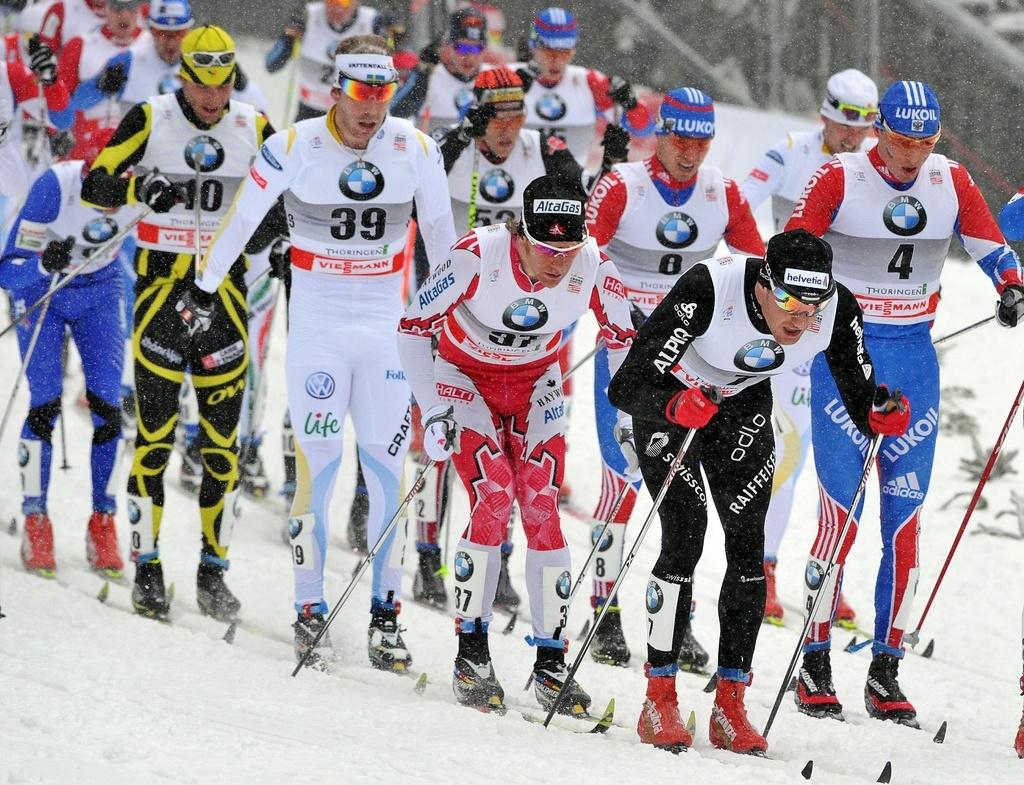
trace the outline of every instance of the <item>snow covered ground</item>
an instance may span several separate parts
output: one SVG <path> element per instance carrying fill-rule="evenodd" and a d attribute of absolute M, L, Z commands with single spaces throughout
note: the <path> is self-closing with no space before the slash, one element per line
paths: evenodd
<path fill-rule="evenodd" d="M 453 704 L 449 681 L 455 646 L 450 617 L 406 602 L 402 618 L 416 667 L 430 676 L 425 696 L 414 695 L 412 680 L 373 672 L 364 653 L 369 591 L 365 579 L 331 630 L 343 666 L 336 677 L 306 671 L 293 680 L 291 566 L 278 502 L 245 503 L 232 548 L 229 583 L 242 600 L 245 623 L 232 647 L 221 640 L 225 627 L 199 616 L 193 591 L 200 536 L 195 502 L 176 488 L 177 458 L 171 464 L 162 546 L 166 576 L 178 586 L 172 625 L 162 625 L 133 615 L 125 587 L 113 586 L 106 607 L 94 599 L 102 583 L 86 569 L 83 540 L 89 494 L 87 419 L 74 410 L 77 380 L 65 392 L 71 471 L 54 470 L 50 509 L 55 527 L 60 579 L 48 582 L 23 573 L 18 558 L 19 539 L 0 534 L 0 751 L 0 783 L 152 784 L 165 783 L 534 783 L 548 781 L 625 782 L 801 783 L 800 770 L 812 758 L 816 783 L 874 782 L 886 761 L 893 761 L 893 783 L 926 785 L 1020 782 L 1022 767 L 1011 747 L 1020 712 L 1020 611 L 1024 597 L 1019 574 L 1021 542 L 984 536 L 966 536 L 924 631 L 937 642 L 933 659 L 907 655 L 900 681 L 919 711 L 924 732 L 868 720 L 860 699 L 870 654 L 841 652 L 850 634 L 836 635 L 835 681 L 849 721 L 842 724 L 799 716 L 788 695 L 769 738 L 771 761 L 747 758 L 711 749 L 706 729 L 713 696 L 701 692 L 705 678 L 679 675 L 680 704 L 699 718 L 694 749 L 678 757 L 640 746 L 633 728 L 643 696 L 644 587 L 659 544 L 655 525 L 622 590 L 625 630 L 635 656 L 631 668 L 613 669 L 586 661 L 578 678 L 599 704 L 616 697 L 618 724 L 605 736 L 582 736 L 461 709 Z M 967 387 L 976 397 L 954 401 L 978 418 L 978 439 L 987 456 L 1024 372 L 1023 331 L 1006 332 L 990 324 L 952 341 L 942 356 L 944 385 Z M 919 605 L 923 605 L 967 504 L 965 496 L 942 508 L 954 493 L 973 490 L 958 465 L 973 454 L 969 439 L 948 433 L 941 437 L 932 489 L 924 517 Z M 730 176 L 742 177 L 758 154 L 795 121 L 722 109 L 714 153 Z M 599 479 L 588 366 L 580 371 L 570 433 L 569 477 L 576 502 L 588 508 L 597 497 Z M 798 637 L 798 614 L 789 611 L 787 628 L 762 628 L 747 703 L 754 723 L 762 727 Z M 815 528 L 815 485 L 810 470 L 800 480 L 792 526 L 780 552 L 780 594 L 792 608 L 800 604 L 803 566 Z M 994 297 L 986 278 L 970 265 L 949 263 L 936 336 L 990 314 Z M 878 554 L 876 487 L 846 574 L 846 594 L 868 628 Z M 711 652 L 718 645 L 715 600 L 724 566 L 721 530 L 712 522 L 696 580 L 696 635 Z M 327 596 L 338 597 L 359 560 L 343 543 L 352 482 L 351 440 L 332 509 L 335 523 L 328 566 Z M 533 703 L 520 689 L 533 662 L 522 621 L 513 636 L 491 635 L 496 669 L 511 701 Z M 265 458 L 276 490 L 281 479 L 278 427 L 284 407 L 283 320 L 277 319 L 272 347 Z M 1018 481 L 1013 473 L 991 482 L 975 522 L 1018 530 L 1013 516 L 995 520 Z M 19 514 L 14 426 L 0 447 L 6 478 L 0 488 L 0 522 Z M 267 78 L 257 60 L 261 47 L 248 46 L 242 60 L 271 96 L 275 124 L 280 121 L 285 81 Z M 563 525 L 579 563 L 589 547 L 588 527 L 566 515 Z M 13 339 L 0 346 L 4 400 L 19 365 Z M 588 317 L 575 346 L 579 356 L 591 345 L 595 327 Z M 575 634 L 590 611 L 582 596 L 568 627 Z M 458 492 L 452 520 L 458 528 L 466 521 L 465 495 Z M 524 548 L 513 555 L 513 577 L 521 590 Z M 933 745 L 932 736 L 943 719 L 950 723 L 945 745 Z M 1018 420 L 1005 447 L 1008 452 L 1022 448 Z M 14 417 L 22 417 L 28 396 L 21 392 Z M 122 552 L 127 552 L 127 522 L 121 518 Z M 633 516 L 639 522 L 649 509 L 649 497 Z"/>

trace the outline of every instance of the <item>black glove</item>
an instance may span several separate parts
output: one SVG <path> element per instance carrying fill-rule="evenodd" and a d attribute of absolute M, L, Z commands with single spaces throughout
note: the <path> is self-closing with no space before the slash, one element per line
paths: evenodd
<path fill-rule="evenodd" d="M 128 75 L 128 71 L 127 66 L 123 63 L 118 63 L 104 69 L 99 78 L 97 83 L 99 90 L 105 93 L 117 95 L 123 89 L 127 81 Z"/>
<path fill-rule="evenodd" d="M 71 252 L 75 243 L 75 238 L 70 236 L 63 240 L 53 240 L 48 243 L 42 254 L 41 265 L 46 272 L 52 274 L 61 272 L 68 267 L 71 262 Z"/>
<path fill-rule="evenodd" d="M 609 123 L 604 132 L 601 144 L 604 149 L 602 162 L 607 169 L 613 164 L 625 161 L 628 156 L 630 135 L 625 129 L 618 125 Z"/>
<path fill-rule="evenodd" d="M 459 134 L 465 142 L 483 137 L 486 133 L 488 125 L 495 116 L 496 110 L 494 104 L 476 104 L 469 108 L 459 127 Z"/>
<path fill-rule="evenodd" d="M 152 208 L 154 212 L 165 213 L 172 209 L 176 203 L 183 200 L 180 188 L 171 182 L 156 169 L 155 169 L 140 178 L 136 178 L 135 187 L 136 199 Z"/>
<path fill-rule="evenodd" d="M 41 41 L 38 35 L 34 35 L 28 40 L 29 65 L 30 69 L 44 86 L 55 84 L 57 77 L 57 57 L 51 48 Z"/>
<path fill-rule="evenodd" d="M 631 302 L 630 305 L 630 315 L 631 321 L 635 330 L 639 331 L 648 318 L 640 308 L 635 303 Z"/>
<path fill-rule="evenodd" d="M 75 145 L 75 138 L 69 129 L 62 131 L 58 131 L 49 137 L 49 141 L 51 153 L 54 158 L 63 158 L 68 155 Z"/>
<path fill-rule="evenodd" d="M 440 42 L 436 40 L 427 44 L 419 53 L 420 63 L 431 66 L 436 66 L 440 61 Z"/>
<path fill-rule="evenodd" d="M 186 328 L 190 337 L 197 332 L 205 332 L 210 328 L 215 308 L 215 294 L 206 292 L 193 283 L 189 289 L 185 291 L 177 303 L 175 309 Z"/>
<path fill-rule="evenodd" d="M 517 68 L 515 72 L 520 78 L 523 84 L 524 93 L 528 92 L 533 83 L 539 75 L 532 63 Z"/>
<path fill-rule="evenodd" d="M 1004 289 L 996 306 L 996 320 L 1001 326 L 1011 328 L 1024 321 L 1024 287 L 1017 284 L 1011 284 Z"/>
<path fill-rule="evenodd" d="M 638 103 L 634 92 L 629 82 L 619 76 L 613 76 L 610 81 L 610 86 L 608 91 L 608 95 L 613 101 L 621 106 L 627 111 L 632 110 Z"/>
<path fill-rule="evenodd" d="M 288 236 L 280 236 L 272 242 L 268 256 L 268 260 L 271 268 L 269 276 L 283 280 L 286 278 L 290 265 L 290 254 L 292 245 Z"/>
<path fill-rule="evenodd" d="M 235 65 L 234 82 L 234 89 L 239 92 L 243 91 L 247 88 L 249 80 L 247 76 L 236 59 Z"/>

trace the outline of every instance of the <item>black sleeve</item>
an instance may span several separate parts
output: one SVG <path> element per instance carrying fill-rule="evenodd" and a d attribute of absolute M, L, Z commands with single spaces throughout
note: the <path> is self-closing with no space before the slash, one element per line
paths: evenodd
<path fill-rule="evenodd" d="M 713 318 L 715 298 L 710 272 L 704 265 L 698 265 L 682 276 L 640 329 L 622 365 L 611 381 L 608 391 L 610 401 L 617 408 L 639 419 L 664 421 L 667 403 L 683 386 L 671 373 L 671 369 L 696 337 L 705 333 Z M 691 316 L 677 315 L 676 305 L 694 306 Z"/>
<path fill-rule="evenodd" d="M 465 141 L 459 133 L 457 127 L 446 129 L 439 133 L 434 131 L 434 137 L 438 144 L 442 153 L 443 163 L 446 174 L 450 172 L 456 161 L 470 144 L 470 142 Z"/>
<path fill-rule="evenodd" d="M 833 329 L 832 339 L 824 354 L 847 411 L 858 428 L 863 434 L 871 436 L 872 432 L 868 424 L 868 418 L 876 388 L 876 380 L 873 363 L 865 345 L 862 312 L 853 294 L 840 283 L 837 287 L 837 311 Z"/>
<path fill-rule="evenodd" d="M 277 238 L 283 235 L 287 236 L 289 232 L 283 198 L 279 197 L 275 204 L 269 210 L 250 238 L 245 247 L 245 252 L 249 254 L 260 253 Z"/>
<path fill-rule="evenodd" d="M 421 68 L 417 68 L 412 71 L 406 84 L 407 89 L 403 88 L 389 107 L 389 113 L 393 116 L 403 118 L 411 118 L 418 114 L 426 99 L 430 80 L 429 72 Z"/>
<path fill-rule="evenodd" d="M 133 106 L 123 118 L 111 138 L 93 163 L 82 187 L 81 198 L 87 203 L 104 208 L 120 207 L 134 200 L 134 194 L 128 193 L 133 181 L 122 176 L 128 169 L 141 160 L 145 152 L 151 128 L 151 114 L 149 104 L 144 102 Z"/>

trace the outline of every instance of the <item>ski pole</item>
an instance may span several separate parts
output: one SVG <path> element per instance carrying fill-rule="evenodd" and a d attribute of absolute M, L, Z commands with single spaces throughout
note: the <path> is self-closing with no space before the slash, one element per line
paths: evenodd
<path fill-rule="evenodd" d="M 593 358 L 602 346 L 602 344 L 599 344 L 590 350 L 564 373 L 562 377 L 563 382 L 570 378 L 570 377 L 586 363 Z"/>
<path fill-rule="evenodd" d="M 808 598 L 806 619 L 800 636 L 762 734 L 766 738 L 772 726 L 794 671 L 805 641 L 824 595 L 824 590 L 835 567 L 839 551 L 846 538 L 856 510 L 864 495 L 871 470 L 884 437 L 883 434 L 876 434 L 872 440 L 863 467 L 857 489 L 844 520 L 839 536 L 834 542 L 825 569 L 813 598 Z M 891 397 L 898 400 L 900 392 L 896 390 Z"/>
<path fill-rule="evenodd" d="M 933 341 L 933 346 L 937 346 L 948 340 L 970 331 L 995 319 L 995 315 L 991 315 L 941 337 Z"/>
<path fill-rule="evenodd" d="M 690 429 L 671 463 L 667 474 L 656 496 L 651 510 L 644 521 L 628 553 L 625 557 L 608 596 L 615 596 L 653 521 L 676 474 L 680 471 L 693 439 L 698 429 Z M 602 621 L 610 607 L 610 603 L 604 603 L 581 648 L 569 671 L 564 684 L 569 685 L 580 667 Z M 569 690 L 560 690 L 544 721 L 544 727 L 547 727 Z M 706 388 L 704 393 L 716 405 L 722 401 L 721 391 L 717 388 Z"/>
<path fill-rule="evenodd" d="M 467 231 L 471 231 L 476 227 L 478 193 L 479 181 L 480 177 L 479 168 L 479 146 L 476 139 L 472 140 L 473 148 L 473 160 L 470 187 L 470 201 L 468 207 Z"/>
<path fill-rule="evenodd" d="M 60 468 L 63 472 L 71 469 L 67 459 L 67 447 L 65 421 L 63 411 L 62 394 L 59 400 L 60 406 L 58 415 L 59 419 L 59 432 L 61 447 L 62 462 Z M 68 355 L 69 332 L 65 329 L 64 343 L 62 355 L 62 378 L 66 367 Z"/>
<path fill-rule="evenodd" d="M 337 614 L 348 600 L 362 576 L 378 554 L 385 542 L 394 530 L 398 521 L 409 504 L 422 487 L 426 473 L 432 467 L 428 466 L 422 468 L 416 476 L 411 488 L 373 546 L 358 566 L 349 583 L 342 595 L 329 614 L 324 624 L 291 674 L 294 678 L 304 666 L 319 642 L 326 633 Z"/>
<path fill-rule="evenodd" d="M 300 49 L 300 38 L 293 39 L 290 58 L 292 62 L 290 66 L 290 75 L 285 100 L 283 107 L 283 114 L 282 123 L 279 128 L 287 128 L 292 124 L 293 120 L 292 115 L 296 89 L 296 85 L 298 80 L 298 56 Z"/>
<path fill-rule="evenodd" d="M 201 197 L 201 181 L 203 154 L 200 147 L 196 147 L 192 152 L 192 162 L 195 173 L 193 190 L 194 230 L 194 248 L 195 258 L 194 265 L 198 272 L 202 259 L 201 222 L 202 218 Z"/>
<path fill-rule="evenodd" d="M 13 407 L 15 398 L 32 357 L 40 334 L 42 326 L 47 314 L 50 300 L 48 296 L 44 295 L 45 302 L 35 325 L 13 388 L 7 403 L 0 426 L 0 440 L 1 442 Z M 59 277 L 59 273 L 54 273 L 51 278 L 50 295 L 55 291 L 54 285 Z M 26 312 L 26 316 L 34 310 L 34 306 Z M 12 322 L 16 325 L 24 316 Z"/>
<path fill-rule="evenodd" d="M 12 330 L 18 322 L 28 317 L 37 309 L 41 307 L 59 291 L 65 287 L 87 268 L 91 264 L 83 263 L 74 270 L 55 286 L 51 287 L 49 291 L 24 313 L 18 319 L 14 319 L 7 327 L 0 331 L 0 338 Z M 138 223 L 152 212 L 152 208 L 146 207 L 127 223 L 121 232 L 95 248 L 90 255 L 89 262 L 101 257 L 112 249 L 117 249 L 126 236 L 133 230 Z"/>
<path fill-rule="evenodd" d="M 920 618 L 914 630 L 904 635 L 904 639 L 914 647 L 919 641 L 919 633 L 929 612 L 936 595 L 977 504 L 990 475 L 998 459 L 1005 439 L 1024 397 L 1024 382 L 1022 382 L 993 449 L 990 455 L 966 510 L 961 524 Z"/>

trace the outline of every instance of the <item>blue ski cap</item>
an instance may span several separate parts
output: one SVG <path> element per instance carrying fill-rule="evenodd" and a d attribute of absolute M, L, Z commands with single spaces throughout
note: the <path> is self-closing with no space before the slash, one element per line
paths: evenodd
<path fill-rule="evenodd" d="M 189 0 L 159 0 L 151 5 L 148 19 L 150 28 L 169 31 L 189 29 L 194 26 L 194 18 Z"/>
<path fill-rule="evenodd" d="M 658 114 L 655 133 L 659 135 L 675 134 L 681 136 L 695 138 L 712 138 L 715 134 L 715 122 L 714 103 L 710 96 L 697 88 L 689 87 L 682 87 L 671 90 L 665 95 Z"/>
<path fill-rule="evenodd" d="M 556 7 L 552 7 L 540 11 L 534 19 L 530 39 L 530 48 L 543 48 L 569 50 L 575 49 L 578 43 L 579 36 L 577 24 L 575 17 L 569 10 Z"/>
<path fill-rule="evenodd" d="M 878 129 L 888 130 L 904 136 L 925 138 L 940 133 L 940 108 L 938 99 L 932 88 L 924 82 L 903 80 L 895 83 L 888 88 L 882 97 L 879 106 L 880 114 L 875 124 Z"/>

